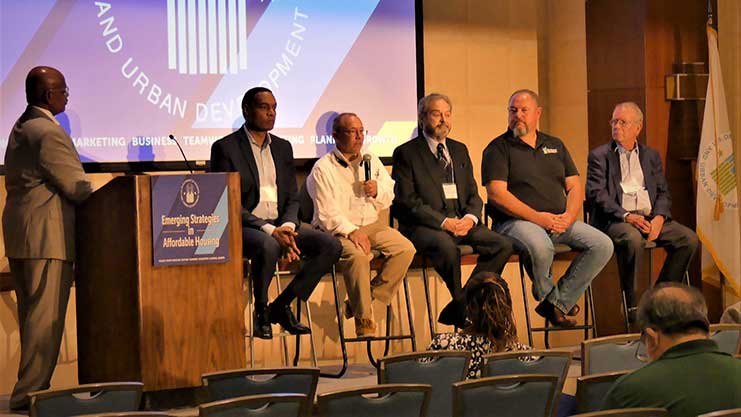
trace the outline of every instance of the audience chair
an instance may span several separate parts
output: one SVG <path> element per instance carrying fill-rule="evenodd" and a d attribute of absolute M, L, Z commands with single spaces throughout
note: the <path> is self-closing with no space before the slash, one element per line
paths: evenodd
<path fill-rule="evenodd" d="M 577 412 L 581 413 L 592 412 L 600 410 L 607 394 L 615 381 L 622 376 L 627 374 L 631 371 L 618 371 L 614 372 L 610 372 L 577 377 L 576 406 Z"/>
<path fill-rule="evenodd" d="M 431 386 L 422 384 L 386 384 L 332 392 L 318 395 L 317 402 L 318 417 L 326 417 L 422 417 L 426 416 L 431 394 Z"/>
<path fill-rule="evenodd" d="M 555 416 L 560 396 L 571 362 L 571 352 L 563 350 L 533 350 L 531 351 L 505 352 L 485 355 L 483 359 L 482 376 L 488 377 L 493 376 L 502 376 L 516 374 L 550 374 L 559 376 L 551 404 L 552 408 L 548 415 Z"/>
<path fill-rule="evenodd" d="M 245 307 L 248 321 L 246 337 L 249 339 L 250 355 L 250 366 L 254 368 L 254 345 L 255 337 L 253 334 L 253 318 L 254 300 L 252 280 L 249 274 L 250 268 L 250 261 L 245 257 L 243 263 L 244 277 L 247 287 L 245 297 Z M 276 265 L 274 276 L 278 294 L 282 291 L 280 277 L 295 274 L 300 266 L 300 262 L 287 262 L 281 259 Z M 312 366 L 316 367 L 317 363 L 316 352 L 310 306 L 308 302 L 305 302 L 308 326 L 313 330 L 308 334 L 310 342 Z M 289 360 L 287 338 L 294 336 L 283 330 L 273 336 L 282 338 L 284 362 L 284 366 L 289 366 Z M 303 335 L 295 335 L 295 354 L 293 360 L 293 366 L 297 366 L 300 356 L 300 337 Z M 301 310 L 302 300 L 296 300 L 296 317 L 300 322 L 301 316 Z"/>
<path fill-rule="evenodd" d="M 209 396 L 209 401 L 218 401 L 238 397 L 280 393 L 291 393 L 302 394 L 313 401 L 319 377 L 319 368 L 271 368 L 269 369 L 244 369 L 204 374 L 201 378 L 202 384 Z"/>
<path fill-rule="evenodd" d="M 331 276 L 332 280 L 338 331 L 343 363 L 341 369 L 336 373 L 322 372 L 323 377 L 341 378 L 345 373 L 349 364 L 347 349 L 347 343 L 366 343 L 366 348 L 369 360 L 374 367 L 378 368 L 379 365 L 372 352 L 372 341 L 384 341 L 384 357 L 389 353 L 391 340 L 411 340 L 412 351 L 416 351 L 416 334 L 410 301 L 409 288 L 407 276 L 403 277 L 403 288 L 409 332 L 391 336 L 391 320 L 393 316 L 390 304 L 386 310 L 386 327 L 384 336 L 360 337 L 347 337 L 345 333 L 343 312 L 341 307 L 343 304 L 339 297 L 339 286 L 337 276 L 337 268 L 333 265 Z M 304 184 L 299 192 L 299 217 L 302 222 L 310 224 L 313 218 L 314 208 L 313 202 Z M 377 273 L 383 267 L 383 255 L 380 251 L 372 250 L 373 258 L 371 262 L 371 273 Z"/>
<path fill-rule="evenodd" d="M 734 355 L 741 354 L 741 324 L 710 324 L 710 338 L 717 343 L 721 351 Z"/>
<path fill-rule="evenodd" d="M 558 376 L 545 374 L 520 374 L 501 377 L 489 377 L 470 380 L 453 384 L 453 404 L 452 415 L 456 417 L 481 417 L 495 415 L 499 417 L 549 417 L 549 413 L 552 408 L 551 404 L 558 381 Z"/>
<path fill-rule="evenodd" d="M 230 399 L 203 404 L 198 407 L 199 417 L 291 417 L 308 417 L 311 409 L 311 402 L 307 396 L 302 394 L 297 394 L 278 393 L 274 394 L 256 395 L 239 397 Z"/>
<path fill-rule="evenodd" d="M 568 328 L 564 328 L 549 326 L 549 321 L 546 319 L 543 327 L 533 327 L 531 322 L 528 293 L 526 283 L 526 272 L 523 260 L 523 254 L 519 253 L 509 260 L 518 262 L 524 306 L 524 311 L 529 345 L 534 346 L 532 332 L 544 332 L 544 342 L 546 349 L 550 348 L 549 336 L 550 332 L 557 331 L 561 331 L 584 330 L 584 340 L 589 339 L 589 332 L 591 329 L 592 337 L 596 337 L 596 322 L 591 285 L 587 286 L 584 296 L 584 324 Z M 576 256 L 577 252 L 569 246 L 565 244 L 554 244 L 554 261 L 567 260 L 573 260 Z M 491 227 L 495 221 L 488 210 L 485 217 L 487 227 Z M 591 317 L 591 325 L 589 320 Z"/>
<path fill-rule="evenodd" d="M 645 365 L 648 359 L 644 352 L 645 348 L 643 344 L 640 340 L 640 333 L 610 336 L 583 341 L 581 345 L 582 371 L 583 376 L 600 373 L 637 369 Z"/>
<path fill-rule="evenodd" d="M 735 409 L 723 410 L 702 414 L 696 417 L 741 417 L 741 408 L 737 408 Z"/>
<path fill-rule="evenodd" d="M 625 409 L 614 409 L 592 412 L 580 414 L 572 415 L 572 417 L 670 417 L 670 415 L 666 409 L 660 408 L 629 408 Z"/>
<path fill-rule="evenodd" d="M 139 382 L 117 382 L 115 383 L 106 383 L 88 384 L 66 389 L 53 389 L 29 393 L 30 401 L 30 417 L 38 417 L 67 416 L 111 412 L 138 411 L 142 396 L 143 384 Z"/>
<path fill-rule="evenodd" d="M 431 396 L 428 417 L 449 417 L 452 405 L 452 393 L 451 388 L 453 383 L 464 380 L 468 372 L 471 359 L 471 353 L 466 351 L 429 351 L 407 354 L 403 354 L 385 357 L 380 360 L 380 366 L 378 372 L 378 384 L 427 384 L 431 386 Z"/>

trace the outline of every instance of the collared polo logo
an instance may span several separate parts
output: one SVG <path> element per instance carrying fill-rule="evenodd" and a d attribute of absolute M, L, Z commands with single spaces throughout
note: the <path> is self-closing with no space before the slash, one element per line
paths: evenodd
<path fill-rule="evenodd" d="M 199 200 L 200 195 L 200 191 L 197 182 L 191 179 L 185 179 L 181 185 L 180 190 L 180 199 L 182 203 L 185 207 L 191 208 L 197 205 Z"/>
<path fill-rule="evenodd" d="M 542 150 L 545 155 L 552 154 L 556 154 L 558 153 L 558 149 L 554 148 L 549 148 L 544 146 L 542 149 Z"/>

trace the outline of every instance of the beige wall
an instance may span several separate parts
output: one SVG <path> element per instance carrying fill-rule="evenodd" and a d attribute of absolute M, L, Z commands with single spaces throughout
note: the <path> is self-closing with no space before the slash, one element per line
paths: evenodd
<path fill-rule="evenodd" d="M 730 126 L 735 145 L 737 184 L 741 185 L 741 1 L 735 0 L 718 0 L 718 20 L 719 48 L 725 88 Z M 727 290 L 726 301 L 726 306 L 740 299 Z M 741 221 L 741 210 L 739 210 L 739 221 Z M 737 193 L 741 192 L 737 187 Z"/>

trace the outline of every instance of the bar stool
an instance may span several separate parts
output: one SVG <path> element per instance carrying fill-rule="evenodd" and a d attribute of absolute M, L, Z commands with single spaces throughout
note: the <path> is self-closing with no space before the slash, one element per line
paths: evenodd
<path fill-rule="evenodd" d="M 250 366 L 254 368 L 254 343 L 255 337 L 253 334 L 253 318 L 254 300 L 252 280 L 249 274 L 249 261 L 246 257 L 243 262 L 244 268 L 244 280 L 247 287 L 245 293 L 245 308 L 248 319 L 247 334 L 244 336 L 249 339 L 250 352 Z M 299 266 L 299 262 L 288 263 L 282 260 L 276 264 L 274 275 L 278 293 L 282 291 L 280 277 L 295 274 Z M 311 317 L 311 311 L 309 303 L 305 302 L 308 327 L 313 331 L 308 334 L 310 341 L 312 366 L 317 367 L 316 351 L 313 330 L 313 325 Z M 282 339 L 284 362 L 285 366 L 289 366 L 289 360 L 287 338 L 293 335 L 284 330 L 273 335 Z M 300 353 L 300 335 L 295 335 L 296 345 L 294 357 L 292 362 L 293 366 L 297 366 L 299 361 Z M 299 321 L 301 320 L 301 308 L 302 300 L 296 299 L 296 316 Z"/>

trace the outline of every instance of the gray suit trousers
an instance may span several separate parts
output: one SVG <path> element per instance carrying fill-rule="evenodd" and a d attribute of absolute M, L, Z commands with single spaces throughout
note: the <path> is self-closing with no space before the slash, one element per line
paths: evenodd
<path fill-rule="evenodd" d="M 28 404 L 27 393 L 47 389 L 57 362 L 64 327 L 66 311 L 73 277 L 72 262 L 55 259 L 11 259 L 9 263 L 16 290 L 18 304 L 21 353 L 17 383 L 10 398 L 10 408 L 18 408 Z"/>

